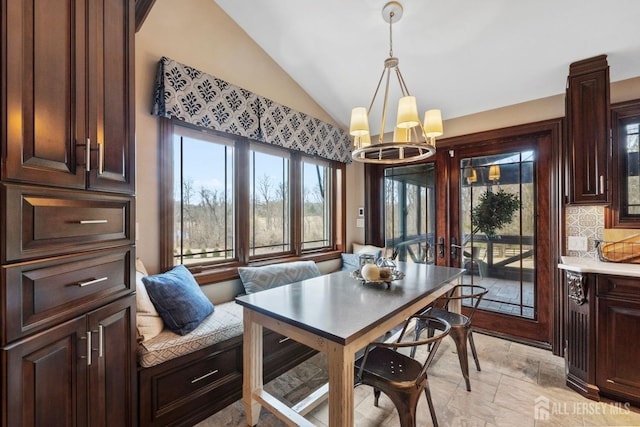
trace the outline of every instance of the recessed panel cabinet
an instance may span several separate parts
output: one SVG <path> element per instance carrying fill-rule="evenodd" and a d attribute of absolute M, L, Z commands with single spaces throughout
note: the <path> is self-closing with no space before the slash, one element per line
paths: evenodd
<path fill-rule="evenodd" d="M 63 0 L 59 1 L 3 0 L 7 23 L 6 40 L 6 89 L 6 132 L 3 136 L 6 163 L 1 175 L 3 180 L 125 193 L 134 193 L 133 78 L 134 0 Z"/>
<path fill-rule="evenodd" d="M 571 64 L 567 83 L 566 100 L 567 140 L 567 161 L 568 201 L 572 204 L 609 204 L 611 190 L 607 188 L 609 168 L 611 160 L 610 137 L 610 115 L 609 70 L 605 54 L 596 57 L 583 60 Z"/>
<path fill-rule="evenodd" d="M 137 426 L 137 393 L 135 325 L 135 242 L 134 73 L 134 0 L 0 0 L 1 49 L 0 168 L 0 298 L 1 426 Z"/>
<path fill-rule="evenodd" d="M 622 402 L 630 402 L 640 405 L 640 371 L 638 367 L 638 354 L 640 354 L 640 278 L 592 273 L 587 274 L 567 271 L 565 277 L 565 285 L 567 313 L 565 321 L 565 335 L 566 339 L 565 358 L 567 365 L 567 385 L 590 399 L 599 400 L 601 396 L 606 396 Z"/>
<path fill-rule="evenodd" d="M 629 400 L 640 405 L 640 371 L 638 367 L 638 360 L 640 352 L 640 279 L 615 276 L 605 276 L 601 275 L 598 279 L 598 365 L 596 382 L 602 392 L 606 393 L 625 401 Z"/>
<path fill-rule="evenodd" d="M 129 296 L 114 302 L 86 315 L 61 324 L 42 333 L 17 342 L 3 349 L 2 356 L 4 360 L 2 376 L 6 379 L 2 392 L 7 402 L 3 425 L 12 426 L 135 426 L 137 415 L 134 402 L 136 395 L 135 383 L 129 371 L 135 368 L 135 338 L 132 320 L 135 297 Z"/>

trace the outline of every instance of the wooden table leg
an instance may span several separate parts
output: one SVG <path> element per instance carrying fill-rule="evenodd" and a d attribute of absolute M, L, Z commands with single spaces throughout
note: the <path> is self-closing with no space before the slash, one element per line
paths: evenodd
<path fill-rule="evenodd" d="M 354 380 L 354 353 L 348 352 L 346 347 L 331 342 L 328 347 L 329 393 L 329 426 L 353 426 L 354 418 L 354 402 L 353 398 Z"/>
<path fill-rule="evenodd" d="M 245 308 L 243 311 L 243 323 L 244 327 L 243 340 L 243 403 L 246 415 L 248 426 L 255 426 L 258 422 L 262 405 L 253 399 L 253 395 L 254 391 L 262 390 L 263 386 L 263 330 L 262 325 L 253 322 L 251 311 Z"/>

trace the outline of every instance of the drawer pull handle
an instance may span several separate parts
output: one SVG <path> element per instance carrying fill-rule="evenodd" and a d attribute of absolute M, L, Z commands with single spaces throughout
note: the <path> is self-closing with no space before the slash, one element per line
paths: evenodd
<path fill-rule="evenodd" d="M 206 378 L 219 372 L 220 371 L 216 369 L 216 370 L 211 371 L 208 373 L 194 379 L 190 382 L 193 384 Z"/>
<path fill-rule="evenodd" d="M 280 344 L 284 343 L 290 340 L 292 338 L 288 337 L 285 337 L 281 339 L 277 342 Z"/>
<path fill-rule="evenodd" d="M 90 224 L 101 224 L 108 223 L 108 220 L 104 219 L 100 219 L 102 220 L 81 220 L 80 219 L 79 224 L 85 225 Z"/>
<path fill-rule="evenodd" d="M 83 287 L 92 285 L 108 280 L 108 277 L 101 277 L 103 278 L 99 278 L 83 282 L 79 282 L 78 285 L 79 287 Z"/>

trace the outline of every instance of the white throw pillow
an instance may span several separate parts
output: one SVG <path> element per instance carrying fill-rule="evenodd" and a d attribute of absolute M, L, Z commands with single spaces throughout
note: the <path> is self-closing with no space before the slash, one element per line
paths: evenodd
<path fill-rule="evenodd" d="M 139 271 L 136 271 L 136 310 L 137 308 L 136 321 L 139 341 L 146 341 L 158 335 L 163 330 L 164 326 L 163 321 L 152 302 L 142 281 L 144 274 Z"/>
<path fill-rule="evenodd" d="M 353 243 L 353 253 L 356 254 L 369 253 L 373 254 L 378 258 L 384 255 L 385 249 L 384 247 L 379 247 L 371 245 L 364 245 L 356 243 Z"/>

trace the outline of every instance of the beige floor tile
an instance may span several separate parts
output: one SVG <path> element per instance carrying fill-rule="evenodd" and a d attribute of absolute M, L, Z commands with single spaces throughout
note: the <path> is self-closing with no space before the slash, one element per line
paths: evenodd
<path fill-rule="evenodd" d="M 474 333 L 482 371 L 477 372 L 469 351 L 471 392 L 466 391 L 453 341 L 445 338 L 429 371 L 429 382 L 438 419 L 440 426 L 479 426 L 537 427 L 592 426 L 640 426 L 640 409 L 632 407 L 628 410 L 624 407 L 590 401 L 565 386 L 564 360 L 545 350 L 534 348 L 481 334 Z M 295 403 L 305 394 L 326 380 L 326 357 L 318 355 L 264 387 L 284 401 Z M 373 394 L 370 386 L 359 386 L 354 391 L 354 417 L 356 427 L 399 427 L 398 414 L 390 400 L 382 394 L 379 407 L 373 406 Z M 242 404 L 238 401 L 200 423 L 198 427 L 245 427 L 246 421 Z M 308 414 L 307 419 L 321 427 L 328 426 L 328 406 L 326 402 Z M 418 405 L 417 426 L 432 426 L 426 399 L 422 396 Z M 258 427 L 278 427 L 286 425 L 263 409 Z M 545 409 L 549 419 L 535 419 L 545 415 Z M 536 398 L 539 406 L 536 413 Z"/>

